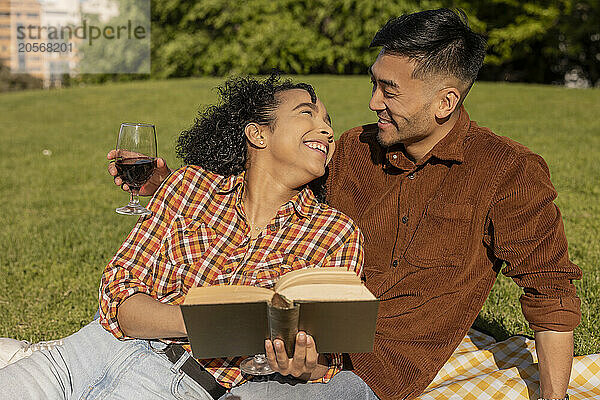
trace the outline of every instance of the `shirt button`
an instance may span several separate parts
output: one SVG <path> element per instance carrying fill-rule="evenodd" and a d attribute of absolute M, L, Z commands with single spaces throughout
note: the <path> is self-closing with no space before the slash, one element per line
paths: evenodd
<path fill-rule="evenodd" d="M 398 265 L 398 260 L 393 260 L 392 265 L 393 267 L 397 267 Z"/>
<path fill-rule="evenodd" d="M 402 219 L 402 223 L 406 224 L 408 222 L 408 218 L 407 216 L 403 216 Z"/>
<path fill-rule="evenodd" d="M 393 154 L 392 157 L 393 159 L 397 159 L 398 155 L 397 157 L 397 154 Z"/>
<path fill-rule="evenodd" d="M 268 231 L 270 232 L 274 232 L 276 231 L 276 227 L 272 225 L 268 227 Z"/>
<path fill-rule="evenodd" d="M 407 176 L 407 177 L 412 180 L 416 179 L 415 178 L 415 174 L 413 173 L 412 173 Z"/>
<path fill-rule="evenodd" d="M 232 270 L 231 268 L 227 268 L 225 271 L 225 273 L 229 274 L 233 271 Z"/>

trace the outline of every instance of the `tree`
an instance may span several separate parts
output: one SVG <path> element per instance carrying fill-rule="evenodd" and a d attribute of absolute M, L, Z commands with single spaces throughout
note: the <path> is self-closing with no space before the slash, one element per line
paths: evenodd
<path fill-rule="evenodd" d="M 32 76 L 27 74 L 12 74 L 9 67 L 4 65 L 0 61 L 0 92 L 15 91 L 19 90 L 32 89 L 39 89 L 43 87 L 43 83 L 41 79 Z"/>
<path fill-rule="evenodd" d="M 600 78 L 599 74 L 600 56 L 600 9 L 598 0 L 551 0 L 522 2 L 514 0 L 487 0 L 483 1 L 462 0 L 445 2 L 445 6 L 457 6 L 464 9 L 479 31 L 488 37 L 488 53 L 480 77 L 485 80 L 501 80 L 546 83 L 562 83 L 567 73 L 574 71 L 581 79 L 596 83 Z"/>
<path fill-rule="evenodd" d="M 488 38 L 488 53 L 479 79 L 553 83 L 562 83 L 566 74 L 576 75 L 583 81 L 598 82 L 600 78 L 600 21 L 598 0 L 541 0 L 537 1 L 501 0 L 251 0 L 244 2 L 233 0 L 203 0 L 192 2 L 181 0 L 153 1 L 151 10 L 152 16 L 151 77 L 156 78 L 238 74 L 266 74 L 274 68 L 290 74 L 328 73 L 337 74 L 364 74 L 379 50 L 368 48 L 370 41 L 379 28 L 389 19 L 407 13 L 439 7 L 460 8 L 467 13 L 471 27 Z M 148 77 L 133 75 L 91 76 L 95 81 L 110 79 L 124 80 Z"/>
<path fill-rule="evenodd" d="M 267 73 L 276 68 L 287 73 L 364 73 L 374 58 L 377 50 L 367 49 L 371 39 L 378 29 L 391 17 L 425 8 L 437 7 L 442 3 L 436 0 L 422 1 L 404 0 L 400 1 L 326 0 L 281 0 L 275 1 L 253 0 L 242 2 L 230 0 L 208 0 L 192 3 L 180 0 L 169 0 L 156 3 L 153 9 L 153 75 L 159 77 L 207 75 L 224 75 L 230 73 L 245 73 L 252 74 Z"/>
<path fill-rule="evenodd" d="M 563 75 L 573 73 L 593 86 L 600 87 L 600 2 L 596 0 L 585 0 L 583 1 L 569 1 L 568 12 L 561 19 L 558 28 L 557 62 L 553 65 L 553 69 L 559 74 Z"/>

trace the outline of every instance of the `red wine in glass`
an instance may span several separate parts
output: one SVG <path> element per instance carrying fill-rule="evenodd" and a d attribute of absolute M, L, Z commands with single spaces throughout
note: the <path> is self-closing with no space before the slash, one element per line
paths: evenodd
<path fill-rule="evenodd" d="M 157 148 L 156 134 L 154 125 L 141 123 L 122 123 L 120 129 L 116 149 L 117 156 L 115 162 L 119 177 L 123 180 L 123 183 L 128 185 L 131 196 L 130 201 L 127 205 L 116 209 L 116 213 L 128 215 L 146 215 L 152 212 L 140 205 L 138 197 L 139 190 L 148 180 L 152 175 L 156 166 Z"/>
<path fill-rule="evenodd" d="M 128 185 L 133 190 L 139 191 L 139 190 L 148 180 L 152 175 L 156 166 L 156 159 L 148 157 L 134 157 L 130 158 L 117 158 L 115 165 L 119 175 L 124 183 Z"/>

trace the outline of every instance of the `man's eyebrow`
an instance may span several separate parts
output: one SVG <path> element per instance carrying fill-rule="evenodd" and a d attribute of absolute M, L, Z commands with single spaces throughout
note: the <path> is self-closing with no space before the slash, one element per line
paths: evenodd
<path fill-rule="evenodd" d="M 369 67 L 368 71 L 372 81 L 374 80 L 381 83 L 385 84 L 387 86 L 394 88 L 398 88 L 398 86 L 394 81 L 383 79 L 376 79 L 373 74 L 372 67 Z"/>

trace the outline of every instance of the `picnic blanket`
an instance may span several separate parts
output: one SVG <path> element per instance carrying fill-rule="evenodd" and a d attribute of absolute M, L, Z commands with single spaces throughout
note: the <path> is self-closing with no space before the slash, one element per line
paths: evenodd
<path fill-rule="evenodd" d="M 501 342 L 496 342 L 495 339 L 478 331 L 471 329 L 457 349 L 422 395 L 418 399 L 423 400 L 466 399 L 464 400 L 486 399 L 537 400 L 539 396 L 539 376 L 534 341 L 522 336 L 515 336 Z M 600 354 L 574 357 L 571 380 L 568 392 L 571 399 L 575 400 L 586 399 L 600 399 Z"/>
<path fill-rule="evenodd" d="M 483 399 L 538 400 L 538 369 L 534 341 L 522 336 L 515 336 L 501 342 L 496 342 L 493 338 L 478 331 L 471 329 L 468 334 L 425 391 L 418 399 L 427 400 L 463 399 L 468 400 Z M 591 399 L 600 399 L 600 353 L 586 356 L 575 357 L 572 370 L 569 391 L 570 398 L 574 400 Z M 30 355 L 34 346 L 43 347 L 48 341 L 33 345 L 12 339 L 0 338 L 0 367 Z"/>

